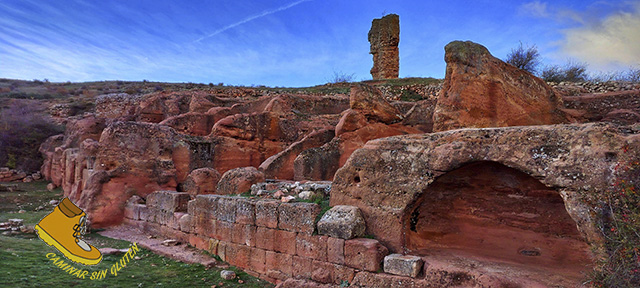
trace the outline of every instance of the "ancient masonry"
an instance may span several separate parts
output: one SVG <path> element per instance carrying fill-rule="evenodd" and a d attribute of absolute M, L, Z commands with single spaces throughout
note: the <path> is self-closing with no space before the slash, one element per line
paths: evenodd
<path fill-rule="evenodd" d="M 373 56 L 374 65 L 370 72 L 374 80 L 377 79 L 389 79 L 398 78 L 399 74 L 399 50 L 398 50 L 400 26 L 399 25 L 399 16 L 395 14 L 390 14 L 378 19 L 374 19 L 372 23 L 371 29 L 368 34 L 368 39 L 370 43 L 370 52 Z"/>
<path fill-rule="evenodd" d="M 486 48 L 473 42 L 454 41 L 445 47 L 446 77 L 439 96 L 415 102 L 388 102 L 378 87 L 354 83 L 349 95 L 259 94 L 254 90 L 159 92 L 137 98 L 126 95 L 104 95 L 97 100 L 95 113 L 69 120 L 65 134 L 51 137 L 40 147 L 45 159 L 41 174 L 55 186 L 62 186 L 65 195 L 86 211 L 93 228 L 124 224 L 140 227 L 145 232 L 173 238 L 210 252 L 256 276 L 287 287 L 301 287 L 303 280 L 356 287 L 509 287 L 576 286 L 603 253 L 603 237 L 596 226 L 600 219 L 582 196 L 602 197 L 622 173 L 615 168 L 629 159 L 640 159 L 639 87 L 611 94 L 568 97 L 535 77 L 514 68 L 492 56 Z M 302 194 L 327 197 L 332 208 L 322 215 L 319 204 L 301 202 Z M 0 176 L 12 174 L 4 168 Z"/>

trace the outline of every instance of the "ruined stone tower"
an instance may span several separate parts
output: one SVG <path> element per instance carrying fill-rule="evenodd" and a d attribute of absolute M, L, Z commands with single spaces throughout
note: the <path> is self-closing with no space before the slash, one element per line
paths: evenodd
<path fill-rule="evenodd" d="M 374 79 L 383 79 L 398 78 L 399 74 L 399 52 L 398 48 L 399 38 L 399 16 L 395 14 L 390 14 L 378 19 L 374 19 L 370 30 L 368 34 L 368 39 L 370 43 L 370 52 L 373 56 L 374 65 L 370 72 Z"/>

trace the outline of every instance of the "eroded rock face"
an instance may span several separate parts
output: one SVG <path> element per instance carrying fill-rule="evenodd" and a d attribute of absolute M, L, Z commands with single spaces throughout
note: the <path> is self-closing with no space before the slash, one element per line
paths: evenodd
<path fill-rule="evenodd" d="M 593 193 L 598 196 L 614 182 L 613 168 L 624 146 L 628 145 L 627 151 L 640 151 L 640 133 L 621 129 L 603 124 L 580 124 L 481 129 L 467 129 L 429 134 L 397 136 L 370 141 L 361 149 L 355 151 L 344 166 L 336 173 L 331 193 L 331 205 L 352 205 L 360 208 L 367 223 L 367 233 L 373 234 L 394 252 L 402 252 L 405 246 L 402 234 L 397 232 L 403 230 L 406 213 L 422 193 L 427 193 L 431 183 L 437 178 L 466 164 L 482 161 L 496 162 L 525 173 L 537 179 L 547 187 L 554 187 L 563 200 L 567 213 L 576 224 L 582 237 L 589 243 L 600 243 L 601 239 L 588 208 L 580 199 L 580 193 Z"/>
<path fill-rule="evenodd" d="M 201 194 L 216 194 L 217 185 L 221 177 L 220 173 L 212 168 L 200 168 L 192 171 L 189 174 L 186 180 L 183 182 L 181 187 L 183 191 L 188 193 L 193 196 Z"/>
<path fill-rule="evenodd" d="M 444 131 L 454 129 L 554 124 L 567 122 L 566 117 L 559 109 L 563 107 L 561 98 L 542 80 L 525 71 L 510 65 L 492 56 L 486 48 L 481 45 L 471 42 L 454 41 L 445 46 L 445 60 L 447 64 L 444 86 L 438 97 L 434 115 L 434 131 Z"/>
<path fill-rule="evenodd" d="M 251 190 L 251 185 L 261 182 L 265 181 L 264 173 L 260 171 L 254 167 L 243 167 L 230 170 L 224 173 L 222 177 L 218 183 L 217 190 L 217 194 L 225 195 L 234 194 L 240 194 Z"/>
<path fill-rule="evenodd" d="M 104 130 L 98 143 L 88 143 L 79 150 L 65 149 L 67 162 L 66 169 L 75 169 L 75 173 L 64 173 L 65 177 L 77 177 L 73 184 L 84 188 L 65 190 L 65 194 L 80 207 L 84 209 L 94 227 L 102 227 L 120 223 L 124 215 L 124 201 L 134 195 L 143 197 L 157 190 L 175 190 L 178 183 L 183 182 L 191 170 L 196 169 L 199 161 L 193 156 L 198 154 L 198 149 L 174 129 L 158 124 L 127 122 L 115 122 Z"/>
<path fill-rule="evenodd" d="M 361 113 L 366 117 L 368 121 L 377 122 L 381 122 L 387 124 L 391 124 L 402 120 L 402 115 L 397 109 L 386 101 L 383 96 L 381 91 L 375 87 L 364 84 L 358 84 L 351 87 L 350 102 L 350 107 L 351 109 Z"/>
<path fill-rule="evenodd" d="M 370 43 L 370 52 L 373 56 L 374 65 L 370 72 L 374 79 L 383 79 L 398 78 L 399 72 L 399 50 L 398 50 L 400 26 L 399 25 L 399 16 L 395 14 L 390 14 L 378 19 L 374 19 L 370 30 L 368 34 L 368 39 Z"/>

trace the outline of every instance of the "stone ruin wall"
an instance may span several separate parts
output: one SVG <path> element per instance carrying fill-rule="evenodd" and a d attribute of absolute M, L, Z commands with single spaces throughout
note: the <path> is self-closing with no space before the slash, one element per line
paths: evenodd
<path fill-rule="evenodd" d="M 317 218 L 321 209 L 316 203 L 282 203 L 272 200 L 257 200 L 239 196 L 197 195 L 192 201 L 189 194 L 171 191 L 158 191 L 147 196 L 146 203 L 141 204 L 134 198 L 127 202 L 125 209 L 125 224 L 135 226 L 148 233 L 174 239 L 219 256 L 221 260 L 242 269 L 251 275 L 277 284 L 292 278 L 339 286 L 348 283 L 354 287 L 427 287 L 432 283 L 441 283 L 445 285 L 493 285 L 496 279 L 482 279 L 482 274 L 465 271 L 460 268 L 444 266 L 434 262 L 431 266 L 421 258 L 390 253 L 388 249 L 376 239 L 331 236 L 318 234 Z M 465 276 L 462 280 L 451 275 Z"/>

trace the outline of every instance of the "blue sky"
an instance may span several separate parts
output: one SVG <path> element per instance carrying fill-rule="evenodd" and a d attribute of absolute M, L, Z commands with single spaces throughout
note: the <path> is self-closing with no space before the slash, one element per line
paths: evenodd
<path fill-rule="evenodd" d="M 31 79 L 47 79 L 51 81 L 140 80 L 175 82 L 215 83 L 296 87 L 323 84 L 335 73 L 354 74 L 356 80 L 369 80 L 372 63 L 367 35 L 372 20 L 388 13 L 400 14 L 400 77 L 443 77 L 445 71 L 444 46 L 452 40 L 469 40 L 485 45 L 497 58 L 502 58 L 520 42 L 537 45 L 545 64 L 562 64 L 571 59 L 588 63 L 590 70 L 608 71 L 640 65 L 640 1 L 600 1 L 578 0 L 540 1 L 477 1 L 329 0 L 235 1 L 91 1 L 69 0 L 44 1 L 28 0 L 0 0 L 0 78 Z"/>

